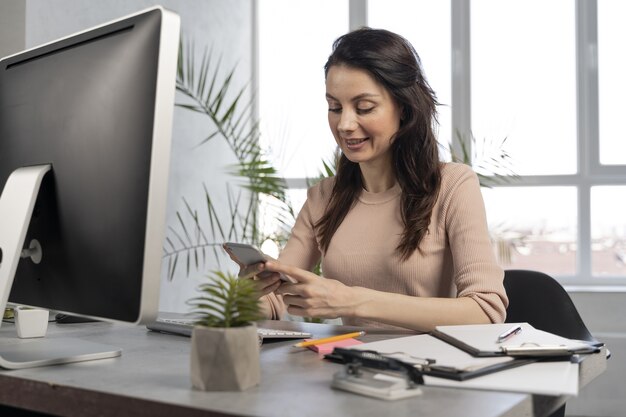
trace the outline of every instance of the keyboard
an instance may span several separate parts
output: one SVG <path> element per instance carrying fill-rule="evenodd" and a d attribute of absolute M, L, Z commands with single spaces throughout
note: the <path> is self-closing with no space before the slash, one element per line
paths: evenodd
<path fill-rule="evenodd" d="M 149 330 L 180 335 L 189 337 L 191 336 L 195 320 L 193 319 L 178 319 L 159 318 L 154 322 L 150 323 L 146 326 Z M 257 332 L 260 338 L 265 339 L 290 339 L 311 338 L 312 334 L 308 332 L 285 330 L 281 330 L 265 328 L 257 328 Z"/>

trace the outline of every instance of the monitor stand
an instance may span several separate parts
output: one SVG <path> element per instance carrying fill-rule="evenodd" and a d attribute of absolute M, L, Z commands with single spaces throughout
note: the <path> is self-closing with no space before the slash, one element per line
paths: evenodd
<path fill-rule="evenodd" d="M 51 164 L 18 168 L 10 175 L 0 196 L 0 239 L 0 312 L 4 313 L 24 244 L 25 239 L 35 203 L 43 177 L 51 170 Z M 0 340 L 0 368 L 17 369 L 90 360 L 121 356 L 121 349 L 115 347 L 72 338 L 15 339 L 3 337 Z M 27 250 L 23 252 L 35 262 L 40 253 Z"/>

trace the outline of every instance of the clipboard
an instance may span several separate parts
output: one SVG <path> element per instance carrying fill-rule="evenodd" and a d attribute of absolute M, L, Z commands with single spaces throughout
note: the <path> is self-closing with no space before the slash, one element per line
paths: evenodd
<path fill-rule="evenodd" d="M 408 364 L 414 367 L 424 375 L 458 381 L 463 381 L 484 375 L 536 362 L 538 358 L 516 358 L 509 356 L 485 357 L 476 357 L 457 347 L 429 334 L 418 335 L 391 339 L 348 347 L 348 349 L 373 353 Z M 343 364 L 343 358 L 334 352 L 325 358 Z"/>
<path fill-rule="evenodd" d="M 504 323 L 502 324 L 468 325 L 446 326 L 437 326 L 432 335 L 476 357 L 495 357 L 504 356 L 532 358 L 552 358 L 561 357 L 568 358 L 576 354 L 598 353 L 601 346 L 584 341 L 569 339 L 537 329 L 528 323 Z M 518 325 L 521 330 L 505 340 L 499 340 L 499 336 L 505 333 Z"/>

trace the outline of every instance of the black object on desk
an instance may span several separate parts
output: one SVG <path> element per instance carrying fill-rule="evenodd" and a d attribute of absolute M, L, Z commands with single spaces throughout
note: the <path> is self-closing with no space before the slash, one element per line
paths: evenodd
<path fill-rule="evenodd" d="M 347 365 L 355 362 L 360 364 L 364 367 L 407 373 L 409 378 L 415 383 L 423 384 L 423 375 L 453 380 L 462 381 L 532 363 L 537 362 L 540 358 L 509 358 L 504 360 L 496 358 L 484 358 L 479 365 L 464 367 L 443 364 L 438 364 L 435 359 L 410 357 L 412 361 L 408 362 L 371 350 L 366 350 L 339 348 L 335 348 L 331 354 L 327 354 L 324 358 L 335 363 L 343 363 Z"/>
<path fill-rule="evenodd" d="M 83 317 L 70 315 L 61 313 L 57 313 L 55 316 L 55 322 L 59 324 L 70 324 L 79 323 L 96 322 L 99 321 L 94 319 Z"/>
<path fill-rule="evenodd" d="M 422 372 L 414 366 L 399 360 L 381 355 L 377 352 L 369 350 L 354 350 L 336 347 L 333 351 L 334 355 L 342 357 L 344 363 L 350 367 L 350 373 L 358 373 L 360 367 L 364 367 L 387 371 L 393 371 L 405 374 L 412 383 L 417 384 L 424 384 Z"/>

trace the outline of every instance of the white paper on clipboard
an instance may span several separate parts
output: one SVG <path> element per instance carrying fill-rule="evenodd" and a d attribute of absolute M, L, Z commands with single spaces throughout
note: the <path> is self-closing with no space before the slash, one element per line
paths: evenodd
<path fill-rule="evenodd" d="M 519 392 L 548 395 L 578 395 L 578 383 L 579 368 L 578 364 L 567 361 L 556 361 L 527 364 L 519 367 L 503 370 L 463 381 L 458 381 L 424 375 L 425 385 L 514 392 Z M 435 359 L 438 364 L 462 368 L 476 366 L 484 366 L 502 361 L 513 360 L 509 357 L 475 357 L 431 335 L 423 334 L 368 343 L 350 347 L 352 349 L 373 350 L 383 354 L 400 353 L 417 358 L 428 358 Z"/>

